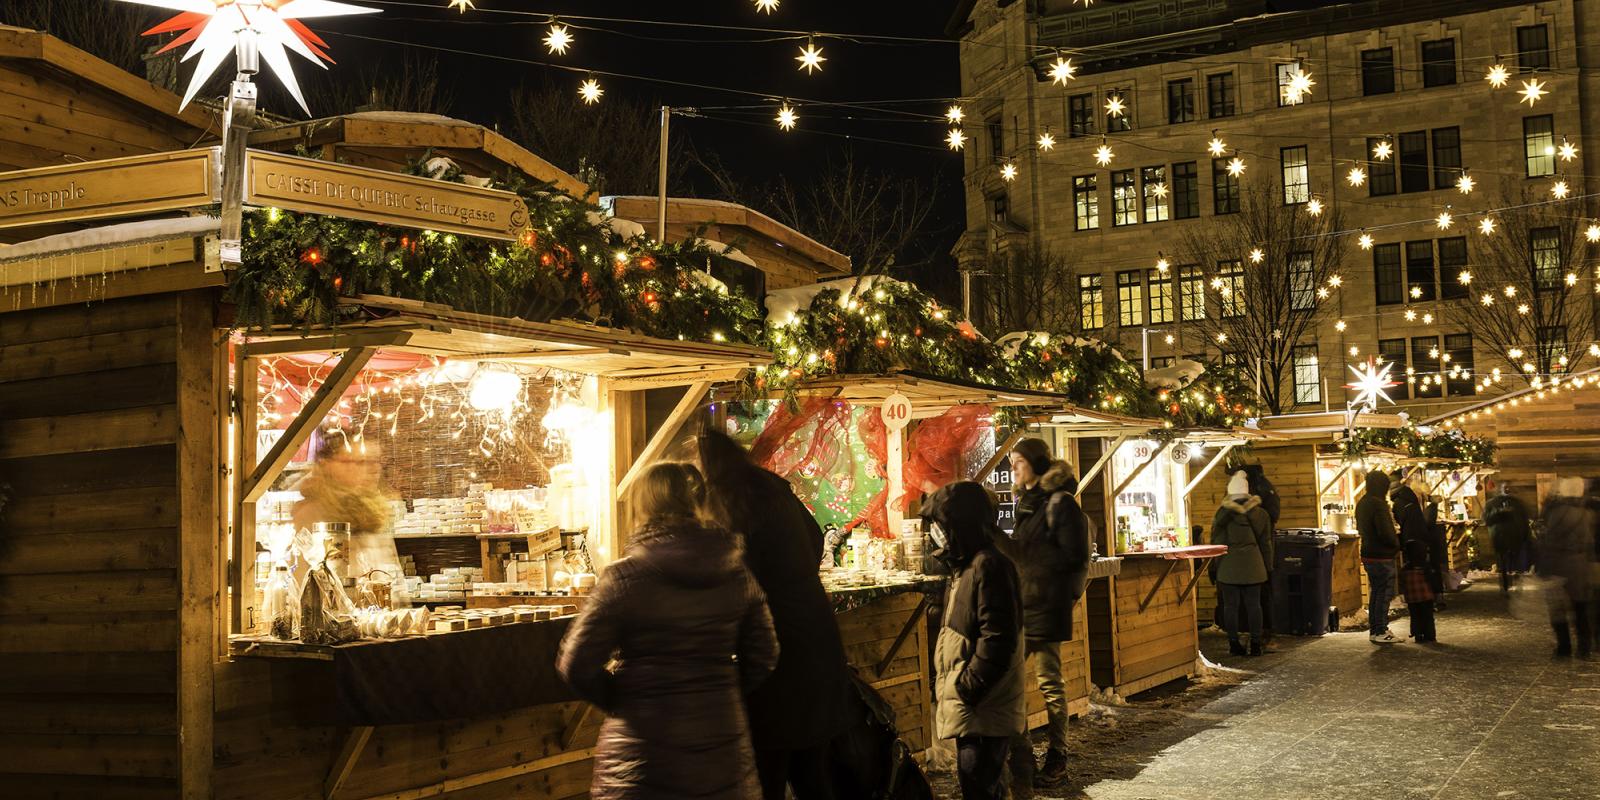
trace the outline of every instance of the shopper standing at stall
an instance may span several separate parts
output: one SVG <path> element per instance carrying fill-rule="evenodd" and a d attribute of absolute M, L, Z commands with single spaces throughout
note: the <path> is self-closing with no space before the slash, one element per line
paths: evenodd
<path fill-rule="evenodd" d="M 1023 609 L 1017 567 L 995 548 L 997 510 L 988 492 L 975 482 L 959 482 L 944 486 L 926 500 L 922 510 L 938 549 L 934 554 L 950 571 L 950 583 L 936 645 L 937 737 L 956 739 L 958 776 L 964 800 L 1006 800 L 1005 764 L 1013 738 L 1026 730 L 1024 683 Z M 1027 788 L 1013 797 L 1027 797 Z"/>
<path fill-rule="evenodd" d="M 590 797 L 596 800 L 640 800 L 673 797 L 755 800 L 761 792 L 742 698 L 765 679 L 778 661 L 778 643 L 762 592 L 743 563 L 737 537 L 722 529 L 705 525 L 695 517 L 705 491 L 697 473 L 686 465 L 668 463 L 652 466 L 642 477 L 635 499 L 644 523 L 631 537 L 627 555 L 609 566 L 562 644 L 557 669 L 578 696 L 607 713 L 596 744 Z"/>
<path fill-rule="evenodd" d="M 1432 534 L 1417 492 L 1413 487 L 1400 483 L 1391 496 L 1393 515 L 1404 555 L 1404 566 L 1401 572 L 1401 581 L 1410 619 L 1411 635 L 1417 643 L 1437 642 L 1434 612 L 1434 585 L 1442 585 L 1442 575 L 1437 575 L 1432 555 Z"/>
<path fill-rule="evenodd" d="M 1260 542 L 1271 535 L 1270 519 L 1259 498 L 1251 494 L 1246 474 L 1240 470 L 1232 475 L 1227 486 L 1227 494 L 1213 518 L 1210 543 L 1227 546 L 1227 552 L 1218 557 L 1217 581 L 1224 604 L 1224 624 L 1231 654 L 1259 656 L 1263 651 L 1260 591 L 1267 578 L 1264 555 Z M 1245 616 L 1250 642 L 1248 651 L 1241 641 L 1239 623 L 1241 614 Z"/>
<path fill-rule="evenodd" d="M 825 800 L 848 796 L 829 755 L 830 745 L 865 716 L 854 686 L 833 610 L 817 573 L 823 545 L 821 529 L 785 479 L 752 463 L 747 452 L 727 435 L 707 430 L 698 437 L 699 458 L 707 480 L 707 508 L 720 524 L 743 537 L 745 562 L 766 595 L 780 646 L 779 660 L 771 677 L 746 700 L 764 798 L 783 800 L 788 786 L 797 800 Z"/>
<path fill-rule="evenodd" d="M 1068 463 L 1053 459 L 1048 444 L 1037 437 L 1020 440 L 1009 455 L 1015 494 L 1015 532 L 1010 538 L 996 528 L 996 541 L 1003 553 L 1012 559 L 1020 573 L 1026 660 L 1045 700 L 1048 722 L 1048 747 L 1042 767 L 1036 764 L 1030 739 L 1024 732 L 1014 740 L 1010 766 L 1015 786 L 1048 788 L 1060 785 L 1068 775 L 1067 736 L 1070 717 L 1060 655 L 1061 644 L 1073 638 L 1073 610 L 1084 591 L 1091 550 L 1087 518 L 1073 496 L 1078 484 Z"/>
<path fill-rule="evenodd" d="M 1361 540 L 1360 556 L 1369 580 L 1369 640 L 1375 644 L 1392 644 L 1404 641 L 1388 630 L 1388 608 L 1394 597 L 1396 573 L 1395 561 L 1400 545 L 1387 499 L 1390 477 L 1377 469 L 1366 474 L 1365 491 L 1356 508 L 1356 521 Z"/>

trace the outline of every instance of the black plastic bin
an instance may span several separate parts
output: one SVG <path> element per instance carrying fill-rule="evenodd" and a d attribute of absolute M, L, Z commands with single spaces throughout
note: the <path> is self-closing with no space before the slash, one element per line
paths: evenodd
<path fill-rule="evenodd" d="M 1310 531 L 1278 532 L 1274 539 L 1274 556 L 1275 566 L 1272 577 L 1273 621 L 1275 634 L 1322 636 L 1328 632 L 1330 615 L 1333 554 L 1337 538 Z"/>

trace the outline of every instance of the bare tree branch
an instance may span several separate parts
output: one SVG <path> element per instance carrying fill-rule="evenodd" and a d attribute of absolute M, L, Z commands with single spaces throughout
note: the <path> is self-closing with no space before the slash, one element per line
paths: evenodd
<path fill-rule="evenodd" d="M 432 55 L 407 51 L 398 58 L 365 64 L 358 72 L 330 81 L 320 113 L 333 114 L 353 112 L 362 109 L 441 114 L 449 115 L 454 102 L 454 92 L 441 82 L 438 58 Z"/>
<path fill-rule="evenodd" d="M 0 23 L 45 31 L 126 71 L 139 75 L 144 75 L 144 57 L 152 42 L 139 35 L 159 18 L 162 12 L 150 8 L 101 0 L 4 0 L 0 5 Z"/>
<path fill-rule="evenodd" d="M 535 153 L 586 182 L 601 195 L 632 194 L 653 194 L 657 191 L 659 146 L 659 110 L 645 103 L 622 96 L 607 96 L 600 104 L 583 104 L 573 84 L 545 80 L 541 83 L 523 86 L 513 95 L 506 124 L 506 134 Z M 688 137 L 675 133 L 669 146 L 668 171 L 669 192 L 682 186 L 689 163 Z"/>
<path fill-rule="evenodd" d="M 978 307 L 975 312 L 982 318 L 981 328 L 996 334 L 1018 331 L 1044 331 L 1058 333 L 1075 330 L 1078 320 L 1077 293 L 1074 288 L 1075 265 L 1062 255 L 1042 247 L 1033 247 L 1025 250 L 1011 250 L 990 260 L 977 282 Z"/>

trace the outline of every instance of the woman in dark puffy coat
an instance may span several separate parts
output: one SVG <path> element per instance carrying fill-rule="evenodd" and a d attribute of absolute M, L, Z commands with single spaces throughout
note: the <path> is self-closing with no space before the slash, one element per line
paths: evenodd
<path fill-rule="evenodd" d="M 596 746 L 594 774 L 589 796 L 595 800 L 668 800 L 693 797 L 714 800 L 755 800 L 761 795 L 742 697 L 766 678 L 778 660 L 777 641 L 763 594 L 743 563 L 737 539 L 727 531 L 700 523 L 695 515 L 705 490 L 696 470 L 682 464 L 659 464 L 646 471 L 636 497 L 644 525 L 633 533 L 626 556 L 607 567 L 586 608 L 563 641 L 557 668 L 578 696 L 607 713 Z"/>

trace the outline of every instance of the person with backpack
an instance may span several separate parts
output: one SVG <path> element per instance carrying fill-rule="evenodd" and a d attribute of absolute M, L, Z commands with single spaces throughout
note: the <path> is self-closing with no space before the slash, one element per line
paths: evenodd
<path fill-rule="evenodd" d="M 1247 474 L 1240 470 L 1231 476 L 1227 486 L 1227 496 L 1222 502 L 1213 519 L 1210 543 L 1227 546 L 1227 552 L 1218 557 L 1217 577 L 1219 593 L 1224 604 L 1224 624 L 1231 654 L 1257 656 L 1263 653 L 1260 591 L 1268 576 L 1260 540 L 1271 536 L 1271 521 L 1259 497 L 1250 494 Z M 1248 650 L 1240 640 L 1240 615 L 1245 617 L 1250 640 Z"/>
<path fill-rule="evenodd" d="M 1008 796 L 1004 769 L 1013 738 L 1026 730 L 1024 683 L 1023 607 L 1018 569 L 995 547 L 997 510 L 991 495 L 976 482 L 962 481 L 941 488 L 925 500 L 922 511 L 937 549 L 933 555 L 949 569 L 950 577 L 935 649 L 936 685 L 936 736 L 956 741 L 958 778 L 964 800 L 1005 800 Z"/>

